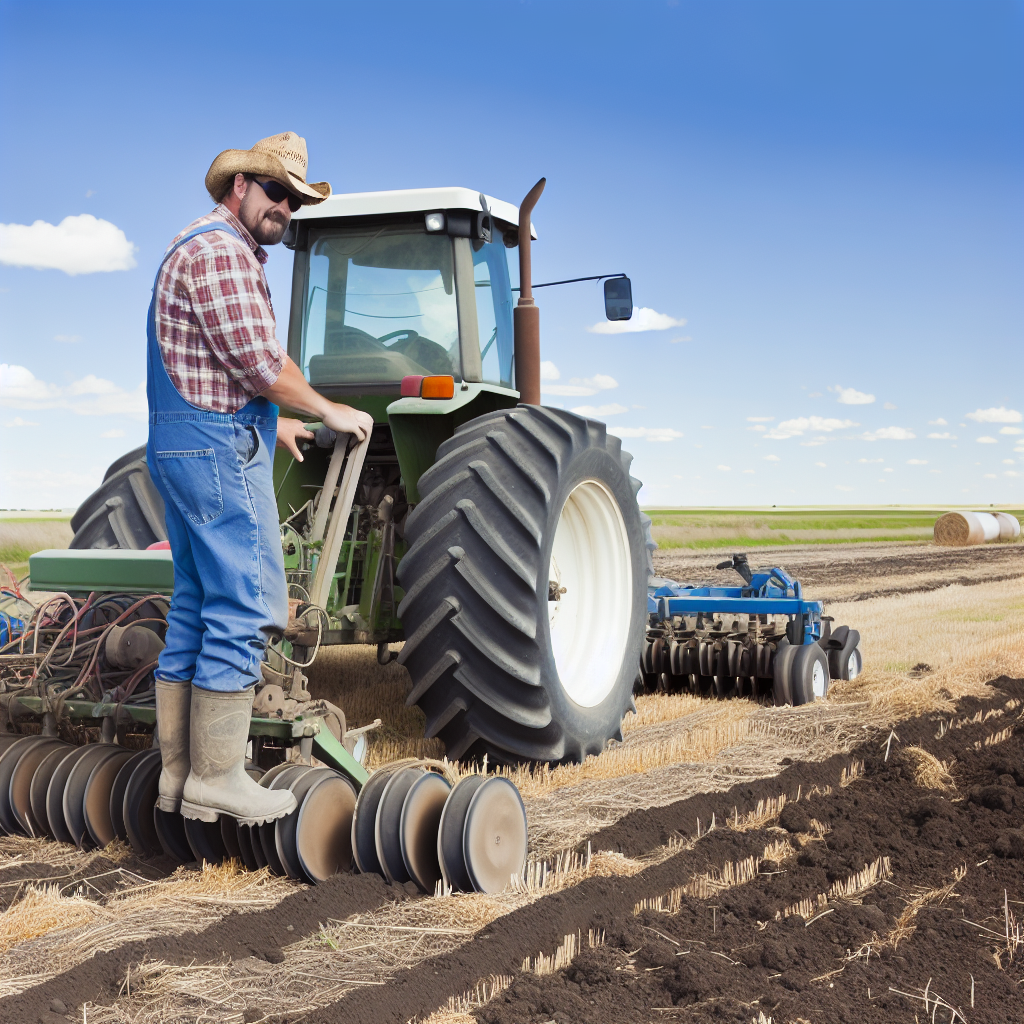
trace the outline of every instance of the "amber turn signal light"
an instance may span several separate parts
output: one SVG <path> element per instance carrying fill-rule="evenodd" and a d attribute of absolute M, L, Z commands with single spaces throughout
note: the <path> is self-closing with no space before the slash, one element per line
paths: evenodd
<path fill-rule="evenodd" d="M 454 376 L 446 375 L 432 375 L 428 376 L 408 375 L 402 378 L 401 387 L 401 396 L 437 400 L 454 398 L 455 390 Z"/>

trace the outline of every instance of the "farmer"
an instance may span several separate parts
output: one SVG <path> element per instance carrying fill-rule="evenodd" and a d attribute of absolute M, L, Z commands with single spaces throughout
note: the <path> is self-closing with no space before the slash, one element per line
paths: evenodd
<path fill-rule="evenodd" d="M 314 437 L 297 419 L 278 419 L 277 403 L 320 420 L 332 430 L 363 439 L 373 427 L 369 414 L 327 400 L 312 389 L 277 341 L 275 318 L 263 269 L 267 246 L 280 242 L 295 211 L 331 196 L 329 183 L 306 183 L 306 140 L 289 131 L 260 141 L 250 150 L 225 150 L 213 161 L 204 184 L 217 207 L 179 234 L 163 256 L 148 319 L 149 468 L 165 503 L 167 531 L 174 563 L 174 587 L 164 651 L 160 655 L 155 684 L 162 769 L 159 784 L 159 807 L 212 823 L 224 812 L 247 824 L 274 820 L 297 806 L 291 793 L 260 788 L 243 770 L 255 684 L 260 678 L 268 638 L 287 626 L 288 601 L 272 476 L 274 444 L 287 448 L 301 462 L 297 441 Z"/>

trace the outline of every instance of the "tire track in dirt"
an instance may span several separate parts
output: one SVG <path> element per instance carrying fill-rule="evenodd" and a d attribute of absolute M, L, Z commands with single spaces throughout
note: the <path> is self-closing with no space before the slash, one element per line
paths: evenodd
<path fill-rule="evenodd" d="M 775 834 L 757 828 L 743 833 L 722 827 L 702 837 L 697 845 L 631 878 L 591 878 L 574 887 L 541 899 L 492 923 L 461 948 L 395 974 L 384 987 L 355 991 L 305 1018 L 312 1023 L 400 1024 L 430 1014 L 450 996 L 469 990 L 482 979 L 495 974 L 517 974 L 524 958 L 553 950 L 567 934 L 597 928 L 620 933 L 640 900 L 660 897 L 697 874 L 760 852 Z M 893 767 L 882 759 L 878 731 L 851 752 L 814 764 L 796 764 L 779 776 L 708 797 L 691 797 L 675 805 L 639 812 L 592 838 L 594 849 L 607 849 L 610 839 L 634 853 L 651 850 L 667 833 L 686 834 L 696 831 L 696 818 L 709 823 L 712 810 L 720 821 L 737 807 L 740 814 L 755 809 L 757 800 L 785 793 L 790 800 L 810 786 L 839 788 L 842 769 L 858 758 Z M 929 714 L 897 724 L 900 740 L 891 753 L 913 744 L 950 755 L 1008 723 L 1006 717 L 967 725 L 935 740 L 937 715 Z M 794 872 L 780 884 L 771 883 L 771 908 L 760 907 L 767 917 L 801 899 L 827 890 L 832 879 L 824 859 L 805 849 L 800 862 L 803 872 Z M 866 830 L 858 837 L 852 835 L 856 823 L 843 822 L 845 871 L 852 874 L 876 856 L 872 840 L 885 844 L 874 815 L 865 810 Z M 1024 695 L 1024 681 L 997 680 L 992 698 L 966 698 L 959 702 L 957 717 L 969 716 Z M 851 790 L 815 795 L 813 804 L 789 803 L 805 820 L 819 810 L 826 819 L 831 796 L 843 802 Z"/>

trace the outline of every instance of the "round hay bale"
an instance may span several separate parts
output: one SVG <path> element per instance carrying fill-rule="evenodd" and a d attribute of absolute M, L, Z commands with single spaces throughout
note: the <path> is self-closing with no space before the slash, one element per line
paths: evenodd
<path fill-rule="evenodd" d="M 992 514 L 999 524 L 999 540 L 1004 541 L 1013 541 L 1020 537 L 1021 529 L 1020 522 L 1013 515 L 1003 512 L 996 512 Z"/>
<path fill-rule="evenodd" d="M 934 526 L 934 539 L 937 544 L 948 546 L 966 546 L 984 543 L 985 537 L 985 531 L 976 514 L 970 511 L 958 511 L 947 513 L 938 518 Z"/>
<path fill-rule="evenodd" d="M 981 524 L 984 534 L 984 542 L 998 540 L 1000 536 L 1000 529 L 999 522 L 993 514 L 985 512 L 975 512 L 974 514 Z"/>

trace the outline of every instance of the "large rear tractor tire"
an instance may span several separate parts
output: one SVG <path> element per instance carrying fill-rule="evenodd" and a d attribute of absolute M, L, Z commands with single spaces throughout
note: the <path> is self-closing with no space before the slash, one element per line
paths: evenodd
<path fill-rule="evenodd" d="M 100 487 L 81 504 L 71 520 L 74 537 L 69 547 L 77 549 L 144 549 L 155 542 L 167 540 L 164 517 L 164 504 L 151 479 L 146 460 L 146 450 L 144 446 L 127 453 L 110 465 Z"/>
<path fill-rule="evenodd" d="M 405 596 L 400 609 L 406 641 L 399 658 L 412 675 L 413 688 L 407 702 L 425 711 L 427 736 L 440 736 L 451 759 L 488 756 L 492 763 L 576 761 L 601 751 L 610 738 L 621 738 L 621 720 L 632 707 L 632 691 L 644 639 L 649 557 L 636 496 L 640 483 L 628 474 L 632 458 L 602 424 L 561 410 L 521 405 L 471 420 L 438 449 L 436 464 L 419 479 L 421 500 L 409 517 L 405 533 L 410 546 L 397 571 Z"/>

